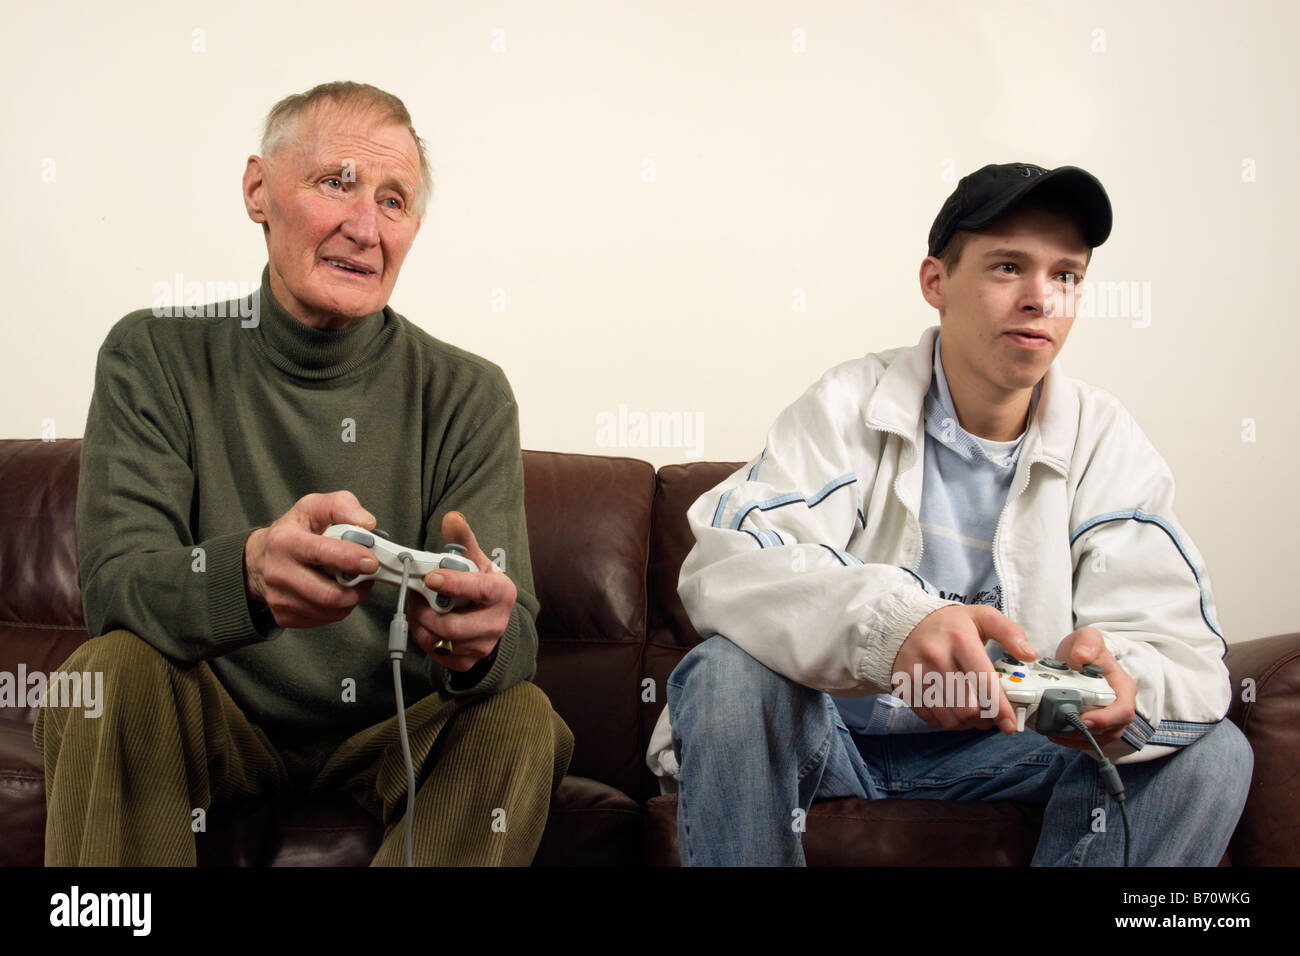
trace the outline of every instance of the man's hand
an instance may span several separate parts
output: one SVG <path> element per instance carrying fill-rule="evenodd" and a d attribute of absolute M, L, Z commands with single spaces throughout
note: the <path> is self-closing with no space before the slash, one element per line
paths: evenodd
<path fill-rule="evenodd" d="M 997 640 L 1006 651 L 1027 662 L 1038 656 L 1020 626 L 990 605 L 947 605 L 932 612 L 918 623 L 901 646 L 893 666 L 894 675 L 905 675 L 911 687 L 911 699 L 903 698 L 928 725 L 949 730 L 988 729 L 995 725 L 1005 733 L 1016 733 L 1014 711 L 999 683 L 999 677 L 985 648 L 985 642 Z M 944 700 L 945 707 L 920 707 L 924 687 L 936 679 L 944 689 L 954 686 L 947 676 L 952 672 L 967 676 L 964 701 Z M 996 701 L 996 717 L 981 717 L 981 693 L 989 707 Z M 916 682 L 916 665 L 920 665 L 921 683 Z"/>
<path fill-rule="evenodd" d="M 377 522 L 348 490 L 326 494 L 309 494 L 296 502 L 291 509 L 266 528 L 257 529 L 245 540 L 244 557 L 246 590 L 250 601 L 267 605 L 279 627 L 310 628 L 341 620 L 369 596 L 373 581 L 347 588 L 336 581 L 332 573 L 335 569 L 351 574 L 377 571 L 378 563 L 369 550 L 358 544 L 324 537 L 320 534 L 332 524 L 352 524 L 372 530 Z"/>
<path fill-rule="evenodd" d="M 486 557 L 463 515 L 453 511 L 445 515 L 441 526 L 444 541 L 460 544 L 466 548 L 466 556 L 480 569 L 478 574 L 445 569 L 431 572 L 425 577 L 425 586 L 449 596 L 465 598 L 474 603 L 466 607 L 444 614 L 433 611 L 420 593 L 411 592 L 408 603 L 409 634 L 416 644 L 439 663 L 454 671 L 466 671 L 493 652 L 505 630 L 517 596 L 517 590 L 511 579 Z M 452 654 L 443 656 L 435 655 L 434 646 L 441 639 L 452 644 Z"/>
<path fill-rule="evenodd" d="M 1102 635 L 1096 628 L 1085 626 L 1075 630 L 1060 643 L 1055 654 L 1056 658 L 1068 664 L 1073 670 L 1080 671 L 1085 664 L 1094 663 L 1101 667 L 1105 678 L 1115 692 L 1116 700 L 1108 706 L 1082 714 L 1082 720 L 1101 747 L 1118 740 L 1135 715 L 1136 683 L 1116 661 L 1104 643 Z M 1082 734 L 1076 732 L 1066 736 L 1049 737 L 1055 743 L 1076 749 L 1092 752 L 1092 746 Z"/>

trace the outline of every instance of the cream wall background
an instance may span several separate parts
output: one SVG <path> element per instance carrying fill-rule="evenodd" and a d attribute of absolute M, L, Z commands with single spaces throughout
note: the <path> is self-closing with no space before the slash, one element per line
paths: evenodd
<path fill-rule="evenodd" d="M 3 256 L 12 280 L 0 331 L 0 437 L 81 436 L 99 342 L 123 313 L 150 305 L 159 281 L 258 281 L 266 247 L 240 203 L 240 176 L 267 109 L 282 96 L 334 78 L 369 82 L 402 96 L 431 147 L 437 192 L 390 304 L 430 332 L 499 362 L 517 390 L 525 447 L 640 457 L 659 465 L 693 458 L 746 460 L 757 452 L 773 417 L 833 363 L 914 341 L 938 317 L 920 298 L 916 277 L 930 223 L 958 176 L 990 161 L 1083 165 L 1105 183 L 1115 208 L 1114 234 L 1096 255 L 1088 278 L 1146 288 L 1143 316 L 1079 318 L 1061 359 L 1067 373 L 1117 393 L 1171 465 L 1178 481 L 1178 515 L 1206 557 L 1230 641 L 1297 629 L 1296 400 L 1297 309 L 1290 294 L 1299 203 L 1296 49 L 1300 16 L 1291 2 L 1219 3 L 684 2 L 641 3 L 321 2 L 275 6 L 240 1 L 206 5 L 144 3 L 127 10 L 85 2 L 9 6 L 3 48 Z M 662 447 L 610 446 L 597 422 L 623 414 L 677 413 L 700 428 Z"/>

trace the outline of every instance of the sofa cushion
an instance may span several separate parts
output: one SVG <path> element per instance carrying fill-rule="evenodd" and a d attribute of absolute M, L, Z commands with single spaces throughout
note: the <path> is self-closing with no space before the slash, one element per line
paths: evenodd
<path fill-rule="evenodd" d="M 681 567 L 695 540 L 687 521 L 686 512 L 697 499 L 739 469 L 743 463 L 697 462 L 688 464 L 664 466 L 658 473 L 654 498 L 653 528 L 650 544 L 648 583 L 650 605 L 647 637 L 654 646 L 679 649 L 682 655 L 702 639 L 693 627 L 676 591 Z"/>
<path fill-rule="evenodd" d="M 695 543 L 686 518 L 686 513 L 695 500 L 740 468 L 743 463 L 697 462 L 689 464 L 664 466 L 657 474 L 647 579 L 649 604 L 644 666 L 653 694 L 642 694 L 642 733 L 638 758 L 642 792 L 647 799 L 658 794 L 660 788 L 644 759 L 650 735 L 666 702 L 666 681 L 682 657 L 702 639 L 692 626 L 678 595 L 677 584 L 682 563 Z"/>
<path fill-rule="evenodd" d="M 41 866 L 44 858 L 45 799 L 43 765 L 32 739 L 32 725 L 25 721 L 11 720 L 0 715 L 0 833 L 0 866 Z"/>
<path fill-rule="evenodd" d="M 808 866 L 1025 866 L 1033 856 L 1042 822 L 1041 808 L 1008 802 L 910 800 L 892 799 L 870 800 L 848 797 L 814 802 L 808 814 L 803 843 Z M 676 820 L 677 796 L 660 796 L 647 803 L 647 864 L 666 867 L 680 865 Z"/>
<path fill-rule="evenodd" d="M 197 858 L 200 866 L 365 866 L 375 856 L 382 837 L 382 826 L 345 793 L 300 798 L 286 797 L 243 799 L 208 813 L 206 830 L 196 836 Z M 643 853 L 643 830 L 641 806 L 627 795 L 598 781 L 568 774 L 553 797 L 547 824 L 534 865 L 640 865 Z M 42 760 L 32 741 L 32 724 L 0 717 L 0 818 L 5 836 L 0 842 L 0 866 L 41 866 L 44 859 L 45 804 Z"/>
<path fill-rule="evenodd" d="M 12 703 L 5 694 L 2 713 L 4 718 L 27 722 L 29 726 L 35 719 L 35 709 L 28 706 L 35 688 L 33 675 L 39 672 L 45 680 L 89 637 L 82 625 L 62 626 L 0 621 L 0 674 L 4 680 L 12 682 L 14 697 Z"/>
<path fill-rule="evenodd" d="M 639 800 L 647 796 L 638 758 L 641 665 L 646 619 L 646 578 L 655 474 L 651 464 L 635 459 L 545 452 L 524 451 L 525 497 L 534 581 L 541 607 L 537 625 L 542 645 L 535 679 L 576 737 L 570 774 L 601 780 Z"/>
<path fill-rule="evenodd" d="M 84 624 L 80 592 L 76 582 L 77 561 L 75 527 L 75 511 L 81 447 L 81 439 L 66 439 L 49 442 L 37 440 L 0 440 L 0 527 L 0 622 L 16 622 L 39 625 L 72 626 Z"/>
<path fill-rule="evenodd" d="M 340 866 L 367 866 L 378 851 L 383 835 L 382 826 L 346 794 L 330 794 L 303 799 L 249 800 L 234 804 L 221 815 L 209 814 L 209 822 L 218 821 L 198 841 L 199 865 Z M 566 775 L 552 800 L 546 828 L 533 865 L 639 865 L 644 850 L 641 808 L 626 795 L 600 782 Z"/>

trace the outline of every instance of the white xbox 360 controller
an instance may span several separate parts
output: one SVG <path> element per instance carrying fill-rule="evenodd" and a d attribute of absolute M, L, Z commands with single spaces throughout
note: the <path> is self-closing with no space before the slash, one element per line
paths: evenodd
<path fill-rule="evenodd" d="M 323 536 L 358 544 L 372 550 L 380 566 L 374 572 L 349 575 L 342 571 L 335 571 L 335 579 L 344 586 L 353 586 L 371 579 L 400 586 L 403 575 L 403 555 L 411 557 L 408 585 L 410 589 L 422 594 L 435 611 L 446 613 L 472 602 L 465 599 L 442 595 L 426 586 L 423 579 L 431 571 L 446 569 L 465 572 L 477 572 L 478 568 L 465 555 L 465 549 L 459 544 L 448 544 L 448 553 L 425 552 L 395 544 L 381 531 L 369 531 L 351 524 L 333 524 L 323 532 Z"/>
<path fill-rule="evenodd" d="M 993 665 L 999 676 L 999 683 L 1016 712 L 1018 732 L 1027 727 L 1045 735 L 1057 735 L 1070 732 L 1072 728 L 1059 717 L 1058 703 L 1074 702 L 1080 714 L 1109 705 L 1115 701 L 1115 693 L 1105 679 L 1099 666 L 1094 664 L 1085 665 L 1082 673 L 1071 670 L 1065 662 L 1047 656 L 1026 664 L 1007 653 Z"/>

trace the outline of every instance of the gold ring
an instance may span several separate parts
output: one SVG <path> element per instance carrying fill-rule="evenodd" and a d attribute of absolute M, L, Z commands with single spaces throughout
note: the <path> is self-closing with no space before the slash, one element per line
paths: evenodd
<path fill-rule="evenodd" d="M 433 649 L 434 653 L 440 656 L 450 656 L 453 652 L 453 647 L 451 642 L 444 638 L 433 644 Z"/>

